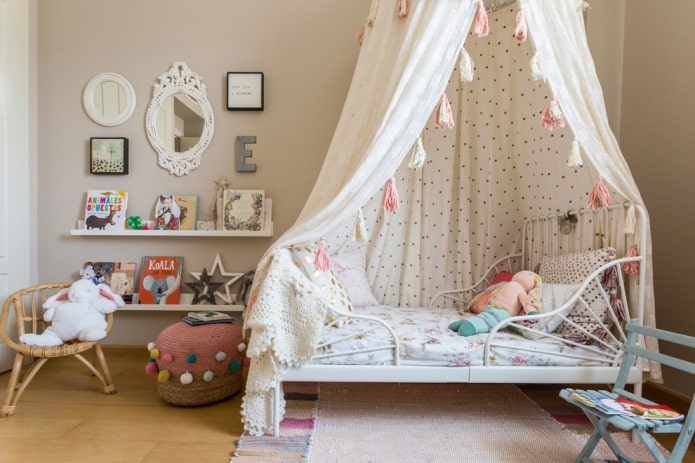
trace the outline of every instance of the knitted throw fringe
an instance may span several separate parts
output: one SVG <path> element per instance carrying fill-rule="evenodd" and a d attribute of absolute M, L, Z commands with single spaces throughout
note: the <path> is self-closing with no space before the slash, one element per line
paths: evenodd
<path fill-rule="evenodd" d="M 435 111 L 435 124 L 437 128 L 445 129 L 446 128 L 453 128 L 455 125 L 449 100 L 445 92 L 441 97 L 437 107 Z"/>
<path fill-rule="evenodd" d="M 397 5 L 397 14 L 399 18 L 403 19 L 407 18 L 409 11 L 409 1 L 407 0 L 398 0 Z"/>
<path fill-rule="evenodd" d="M 459 70 L 459 76 L 461 82 L 471 82 L 474 77 L 474 64 L 472 59 L 466 49 L 463 46 L 460 53 Z"/>
<path fill-rule="evenodd" d="M 583 165 L 583 162 L 580 153 L 580 149 L 578 140 L 574 139 L 572 143 L 569 157 L 567 163 L 567 167 L 579 167 Z"/>
<path fill-rule="evenodd" d="M 628 208 L 626 212 L 624 231 L 625 234 L 630 234 L 630 235 L 635 233 L 636 218 L 635 211 L 635 207 L 632 203 Z"/>
<path fill-rule="evenodd" d="M 386 190 L 384 194 L 383 203 L 384 210 L 387 212 L 396 212 L 399 208 L 399 200 L 397 191 L 395 183 L 395 177 L 393 177 L 388 180 L 386 187 Z"/>
<path fill-rule="evenodd" d="M 420 168 L 423 166 L 426 159 L 426 153 L 423 146 L 422 138 L 418 136 L 418 138 L 414 146 L 413 146 L 411 158 L 409 162 L 408 167 L 412 169 Z"/>
<path fill-rule="evenodd" d="M 599 177 L 593 187 L 589 197 L 588 208 L 595 210 L 601 207 L 604 207 L 611 203 L 611 199 L 610 194 L 607 188 L 602 181 L 603 180 Z"/>
<path fill-rule="evenodd" d="M 314 264 L 315 269 L 321 271 L 327 271 L 330 267 L 331 262 L 324 237 L 321 237 L 318 244 Z"/>
<path fill-rule="evenodd" d="M 625 262 L 621 264 L 623 271 L 627 274 L 631 275 L 635 275 L 639 273 L 640 269 L 640 261 L 633 261 L 631 262 Z M 639 250 L 637 244 L 632 244 L 630 248 L 626 257 L 634 257 L 639 255 Z"/>
<path fill-rule="evenodd" d="M 473 34 L 479 37 L 483 37 L 489 35 L 489 25 L 488 18 L 483 1 L 484 0 L 479 0 L 473 30 Z"/>
<path fill-rule="evenodd" d="M 528 30 L 526 21 L 522 10 L 520 9 L 516 17 L 515 30 L 514 34 L 517 42 L 522 43 L 526 41 L 528 34 Z"/>

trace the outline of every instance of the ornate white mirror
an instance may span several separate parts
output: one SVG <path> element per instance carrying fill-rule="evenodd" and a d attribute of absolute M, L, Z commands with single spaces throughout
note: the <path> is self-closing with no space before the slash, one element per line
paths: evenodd
<path fill-rule="evenodd" d="M 183 62 L 176 62 L 168 71 L 159 76 L 159 81 L 154 87 L 153 96 L 146 113 L 146 133 L 151 144 L 158 154 L 159 165 L 175 175 L 181 176 L 200 166 L 201 156 L 212 140 L 214 129 L 214 118 L 211 106 L 207 98 L 205 85 L 200 77 L 196 74 Z"/>
<path fill-rule="evenodd" d="M 136 100 L 134 89 L 128 80 L 116 73 L 106 72 L 97 75 L 90 79 L 85 87 L 83 94 L 83 105 L 86 112 L 93 121 L 104 126 L 114 126 L 122 124 L 131 117 L 135 108 Z"/>

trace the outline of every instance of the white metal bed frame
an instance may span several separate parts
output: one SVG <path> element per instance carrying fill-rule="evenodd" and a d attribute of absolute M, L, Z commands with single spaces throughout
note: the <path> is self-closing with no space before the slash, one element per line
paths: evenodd
<path fill-rule="evenodd" d="M 613 310 L 609 310 L 614 327 L 611 331 L 596 316 L 596 322 L 602 325 L 607 335 L 605 339 L 600 338 L 575 324 L 561 312 L 577 303 L 588 305 L 582 294 L 593 281 L 598 281 L 603 271 L 612 267 L 617 270 L 619 295 L 625 308 L 629 308 L 628 291 L 621 265 L 630 262 L 641 263 L 636 288 L 630 288 L 635 294 L 636 308 L 630 315 L 643 321 L 646 274 L 643 255 L 617 258 L 595 269 L 569 300 L 553 311 L 542 314 L 512 317 L 498 323 L 489 333 L 484 348 L 484 364 L 480 366 L 424 366 L 402 365 L 400 357 L 400 343 L 394 330 L 384 321 L 376 317 L 349 313 L 334 313 L 332 324 L 339 324 L 343 318 L 366 320 L 382 327 L 390 338 L 382 346 L 330 354 L 320 354 L 321 348 L 327 344 L 339 342 L 347 338 L 332 339 L 318 347 L 316 357 L 339 356 L 377 350 L 390 350 L 392 363 L 381 365 L 330 365 L 309 363 L 297 368 L 288 369 L 274 391 L 272 403 L 273 431 L 277 436 L 280 430 L 282 382 L 310 381 L 315 382 L 401 382 L 424 383 L 505 383 L 590 384 L 611 384 L 615 381 L 622 358 L 621 345 L 626 339 L 622 326 Z M 490 285 L 494 276 L 502 270 L 513 271 L 532 268 L 532 259 L 548 255 L 558 255 L 587 249 L 578 249 L 574 244 L 582 242 L 582 235 L 588 227 L 592 237 L 597 236 L 596 227 L 614 226 L 615 218 L 619 213 L 624 217 L 631 205 L 623 202 L 596 210 L 582 209 L 561 213 L 526 218 L 522 233 L 521 253 L 507 256 L 493 263 L 480 280 L 468 288 L 440 292 L 433 297 L 430 307 L 441 297 L 466 305 L 478 291 Z M 498 332 L 512 325 L 567 344 L 587 352 L 587 358 L 596 361 L 598 355 L 603 363 L 597 366 L 501 366 L 491 364 L 491 354 L 496 347 L 509 347 L 495 337 Z M 539 319 L 557 315 L 596 341 L 594 346 L 581 344 L 528 328 L 519 323 L 523 320 Z M 642 206 L 634 205 L 640 254 L 646 251 L 647 215 Z M 575 232 L 567 235 L 553 231 L 560 221 L 570 216 L 577 217 Z M 628 383 L 634 385 L 636 393 L 640 395 L 643 371 L 639 365 L 634 365 L 629 373 Z M 610 307 L 609 295 L 599 283 L 603 297 Z M 586 358 L 577 354 L 568 354 L 575 358 Z M 595 248 L 611 244 L 600 243 Z"/>

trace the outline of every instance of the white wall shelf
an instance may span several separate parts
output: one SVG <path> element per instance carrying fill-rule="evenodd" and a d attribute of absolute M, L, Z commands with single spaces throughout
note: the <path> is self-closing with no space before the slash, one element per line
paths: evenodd
<path fill-rule="evenodd" d="M 118 309 L 117 311 L 140 311 L 149 313 L 156 312 L 177 312 L 175 311 L 186 312 L 216 311 L 223 312 L 243 312 L 245 305 L 224 305 L 220 304 L 216 305 L 208 304 L 127 304 L 123 307 Z"/>
<path fill-rule="evenodd" d="M 205 230 L 133 230 L 129 229 L 119 230 L 97 230 L 71 229 L 70 234 L 74 236 L 132 236 L 155 237 L 273 237 L 273 228 L 271 223 L 269 227 L 257 232 L 249 231 Z"/>

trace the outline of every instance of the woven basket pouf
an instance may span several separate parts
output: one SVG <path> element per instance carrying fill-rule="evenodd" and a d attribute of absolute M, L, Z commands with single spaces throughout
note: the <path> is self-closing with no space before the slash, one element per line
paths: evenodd
<path fill-rule="evenodd" d="M 150 358 L 145 370 L 149 374 L 158 374 L 158 393 L 164 401 L 174 405 L 187 406 L 195 406 L 209 404 L 225 399 L 239 392 L 242 386 L 242 365 L 244 346 L 241 327 L 234 323 L 221 323 L 193 325 L 183 322 L 178 322 L 164 329 L 159 335 L 155 343 L 148 345 L 150 352 Z"/>

